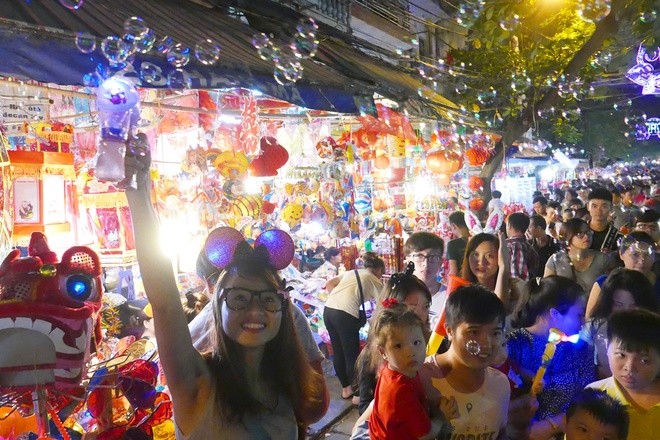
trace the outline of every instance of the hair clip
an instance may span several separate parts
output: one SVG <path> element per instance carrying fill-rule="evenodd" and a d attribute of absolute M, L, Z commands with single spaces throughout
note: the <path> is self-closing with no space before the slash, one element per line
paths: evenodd
<path fill-rule="evenodd" d="M 407 265 L 405 271 L 393 274 L 390 278 L 392 281 L 392 287 L 395 287 L 401 282 L 405 279 L 411 278 L 415 270 L 415 266 L 414 262 L 410 261 Z"/>
<path fill-rule="evenodd" d="M 219 227 L 210 232 L 204 247 L 207 258 L 214 266 L 223 269 L 240 262 L 256 262 L 261 263 L 275 270 L 285 269 L 293 260 L 295 248 L 292 238 L 285 231 L 278 229 L 268 230 L 259 235 L 254 242 L 253 247 L 248 244 L 242 233 L 232 227 Z"/>
<path fill-rule="evenodd" d="M 391 298 L 387 298 L 382 301 L 381 304 L 383 307 L 384 308 L 391 308 L 399 304 L 398 300 L 396 298 L 390 297 Z"/>

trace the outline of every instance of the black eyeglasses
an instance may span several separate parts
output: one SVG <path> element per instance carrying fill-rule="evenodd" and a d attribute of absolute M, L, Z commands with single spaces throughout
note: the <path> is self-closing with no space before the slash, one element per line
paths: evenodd
<path fill-rule="evenodd" d="M 259 291 L 255 291 L 238 287 L 233 288 L 227 288 L 223 289 L 226 304 L 229 309 L 236 311 L 246 310 L 255 295 L 259 298 L 259 302 L 262 308 L 269 312 L 277 312 L 283 309 L 284 303 L 283 297 L 278 294 L 276 290 L 272 289 L 268 289 Z"/>
<path fill-rule="evenodd" d="M 427 260 L 433 263 L 437 263 L 441 261 L 442 257 L 442 255 L 433 254 L 425 255 L 420 253 L 416 253 L 410 255 L 411 260 L 416 263 L 421 263 Z"/>
<path fill-rule="evenodd" d="M 592 237 L 593 235 L 593 231 L 579 231 L 581 232 L 577 232 L 575 235 L 577 238 L 582 239 L 586 237 Z"/>

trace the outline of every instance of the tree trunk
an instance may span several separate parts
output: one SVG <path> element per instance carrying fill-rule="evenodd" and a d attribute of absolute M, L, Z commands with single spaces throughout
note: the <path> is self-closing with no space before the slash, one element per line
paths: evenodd
<path fill-rule="evenodd" d="M 529 129 L 534 118 L 535 112 L 549 107 L 555 104 L 560 98 L 555 87 L 541 97 L 537 102 L 531 103 L 519 117 L 506 121 L 502 136 L 494 148 L 494 153 L 484 165 L 480 175 L 484 182 L 484 199 L 487 203 L 491 197 L 491 182 L 494 175 L 501 167 L 504 160 L 507 149 Z M 597 23 L 595 31 L 586 43 L 578 50 L 562 72 L 568 78 L 575 78 L 589 60 L 602 46 L 607 37 L 616 32 L 618 28 L 617 16 L 624 8 L 625 0 L 612 0 L 610 13 Z"/>

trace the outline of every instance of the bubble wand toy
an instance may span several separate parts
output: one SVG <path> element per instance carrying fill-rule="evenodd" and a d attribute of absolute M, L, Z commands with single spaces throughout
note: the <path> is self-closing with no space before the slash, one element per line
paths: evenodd
<path fill-rule="evenodd" d="M 532 397 L 534 397 L 540 393 L 543 389 L 542 382 L 547 368 L 551 362 L 555 354 L 557 344 L 561 342 L 566 342 L 577 343 L 579 339 L 579 334 L 569 336 L 555 328 L 551 328 L 549 332 L 548 341 L 546 344 L 542 357 L 541 366 L 539 367 L 533 380 L 530 392 Z"/>

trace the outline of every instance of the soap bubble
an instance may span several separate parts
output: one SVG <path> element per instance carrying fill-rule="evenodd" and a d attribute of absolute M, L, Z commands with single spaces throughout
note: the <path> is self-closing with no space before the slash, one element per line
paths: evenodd
<path fill-rule="evenodd" d="M 220 56 L 220 46 L 210 39 L 204 39 L 197 42 L 195 46 L 195 56 L 197 60 L 201 63 L 205 65 L 211 65 L 215 64 L 218 60 Z"/>
<path fill-rule="evenodd" d="M 297 34 L 291 47 L 292 50 L 296 57 L 302 59 L 306 59 L 311 58 L 315 56 L 318 49 L 319 40 L 318 42 L 315 35 L 311 36 L 308 34 Z"/>
<path fill-rule="evenodd" d="M 134 45 L 137 52 L 142 53 L 147 53 L 151 51 L 156 41 L 156 37 L 155 32 L 150 28 L 147 33 L 134 40 Z"/>
<path fill-rule="evenodd" d="M 269 36 L 263 33 L 259 33 L 254 35 L 252 41 L 252 45 L 256 48 L 261 59 L 269 61 L 276 61 L 279 57 L 279 49 L 275 47 Z"/>
<path fill-rule="evenodd" d="M 280 69 L 276 68 L 275 67 L 273 76 L 276 82 L 281 85 L 286 86 L 293 85 L 293 81 L 289 80 L 285 77 L 283 71 Z"/>
<path fill-rule="evenodd" d="M 77 32 L 75 42 L 76 46 L 80 52 L 85 53 L 89 53 L 93 52 L 96 48 L 96 40 L 93 35 L 81 32 Z"/>
<path fill-rule="evenodd" d="M 298 59 L 292 56 L 288 56 L 280 58 L 276 64 L 276 69 L 281 70 L 283 75 L 287 80 L 295 82 L 302 78 L 303 68 Z"/>
<path fill-rule="evenodd" d="M 126 61 L 126 60 L 131 53 L 131 48 L 124 40 L 116 36 L 108 36 L 102 41 L 101 48 L 102 52 L 110 64 L 120 64 Z"/>
<path fill-rule="evenodd" d="M 100 83 L 100 79 L 98 74 L 95 72 L 90 72 L 84 75 L 83 76 L 83 85 L 87 86 L 88 87 L 98 87 Z"/>
<path fill-rule="evenodd" d="M 310 17 L 306 17 L 301 19 L 300 19 L 296 27 L 297 33 L 302 34 L 311 35 L 315 36 L 318 29 L 318 26 L 314 19 Z"/>
<path fill-rule="evenodd" d="M 474 340 L 468 340 L 465 345 L 466 351 L 470 354 L 474 356 L 478 356 L 481 351 L 480 343 Z"/>
<path fill-rule="evenodd" d="M 172 37 L 168 36 L 164 36 L 159 40 L 156 48 L 158 52 L 165 54 L 167 54 L 174 46 L 175 45 Z"/>
<path fill-rule="evenodd" d="M 157 84 L 161 82 L 162 78 L 162 73 L 161 69 L 157 66 L 151 63 L 144 63 L 141 68 L 139 74 L 140 72 L 140 78 L 147 83 L 152 84 Z"/>
<path fill-rule="evenodd" d="M 190 89 L 192 86 L 192 82 L 190 77 L 186 71 L 182 69 L 175 69 L 170 72 L 167 76 L 167 84 L 169 88 L 174 89 Z"/>
<path fill-rule="evenodd" d="M 459 6 L 456 21 L 460 24 L 467 27 L 471 26 L 479 17 L 482 11 L 485 3 L 481 0 L 470 0 L 464 2 Z"/>
<path fill-rule="evenodd" d="M 611 0 L 580 0 L 578 3 L 578 14 L 586 21 L 595 23 L 599 21 L 609 14 L 611 9 Z"/>
<path fill-rule="evenodd" d="M 68 9 L 72 10 L 76 10 L 80 8 L 83 5 L 84 1 L 82 0 L 59 0 L 60 4 Z"/>
<path fill-rule="evenodd" d="M 172 47 L 167 54 L 167 61 L 172 65 L 178 68 L 184 67 L 189 63 L 190 59 L 190 48 L 179 43 Z"/>
<path fill-rule="evenodd" d="M 148 33 L 150 29 L 142 18 L 134 16 L 125 20 L 124 25 L 124 33 L 131 38 L 134 39 L 140 38 Z"/>

